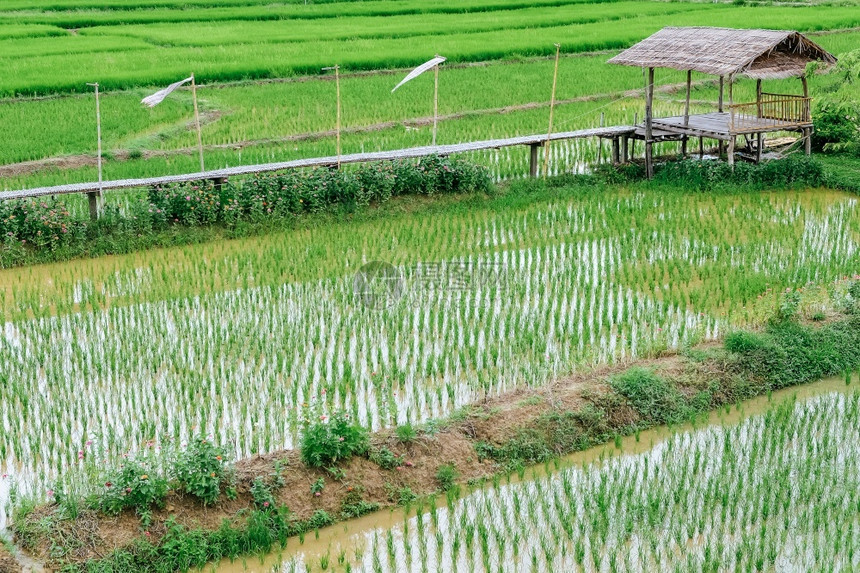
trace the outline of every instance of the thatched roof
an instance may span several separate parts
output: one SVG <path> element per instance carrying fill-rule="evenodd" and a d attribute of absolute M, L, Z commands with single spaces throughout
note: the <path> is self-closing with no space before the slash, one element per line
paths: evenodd
<path fill-rule="evenodd" d="M 834 56 L 798 32 L 754 29 L 739 29 L 704 27 L 666 27 L 609 60 L 609 63 L 639 67 L 671 68 L 684 71 L 691 70 L 713 75 L 726 76 L 733 74 L 742 74 L 755 79 L 778 79 L 803 75 L 807 62 L 818 60 L 833 64 L 837 61 Z"/>

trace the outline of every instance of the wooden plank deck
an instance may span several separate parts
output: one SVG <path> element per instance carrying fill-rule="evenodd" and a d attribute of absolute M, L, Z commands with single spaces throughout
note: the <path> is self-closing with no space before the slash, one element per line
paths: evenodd
<path fill-rule="evenodd" d="M 0 200 L 7 200 L 66 194 L 98 192 L 100 188 L 104 191 L 147 187 L 206 179 L 215 180 L 224 180 L 230 177 L 303 168 L 333 166 L 338 164 L 359 163 L 421 157 L 432 155 L 445 155 L 523 145 L 529 146 L 544 145 L 548 139 L 546 134 L 540 134 L 503 139 L 488 140 L 448 145 L 429 146 L 379 152 L 352 154 L 296 160 L 285 162 L 244 166 L 193 173 L 147 178 L 105 181 L 100 186 L 98 182 L 89 182 L 0 192 Z M 553 141 L 593 137 L 616 138 L 634 134 L 636 126 L 610 126 L 576 131 L 553 133 L 548 140 Z"/>
<path fill-rule="evenodd" d="M 748 116 L 736 117 L 734 126 L 730 126 L 731 120 L 730 112 L 713 112 L 711 113 L 690 115 L 688 124 L 684 126 L 684 117 L 680 116 L 664 118 L 653 118 L 652 123 L 656 129 L 692 136 L 697 136 L 727 141 L 737 135 L 763 133 L 778 131 L 797 131 L 812 127 L 812 123 L 798 123 L 765 118 L 762 119 Z"/>

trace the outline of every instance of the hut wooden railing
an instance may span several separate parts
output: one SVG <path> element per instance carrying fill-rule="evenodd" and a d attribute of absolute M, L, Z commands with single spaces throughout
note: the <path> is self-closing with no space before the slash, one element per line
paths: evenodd
<path fill-rule="evenodd" d="M 801 96 L 784 94 L 762 93 L 760 99 L 754 102 L 729 105 L 729 128 L 731 133 L 755 132 L 763 129 L 798 126 L 811 123 L 810 103 L 812 98 Z"/>

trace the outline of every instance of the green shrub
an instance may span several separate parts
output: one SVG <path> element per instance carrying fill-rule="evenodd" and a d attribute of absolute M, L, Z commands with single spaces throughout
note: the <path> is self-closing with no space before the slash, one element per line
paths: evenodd
<path fill-rule="evenodd" d="M 744 353 L 770 347 L 770 345 L 766 339 L 760 335 L 749 331 L 736 331 L 727 335 L 724 340 L 724 346 L 729 352 L 738 353 Z"/>
<path fill-rule="evenodd" d="M 647 421 L 653 423 L 678 423 L 687 417 L 687 409 L 682 395 L 671 383 L 649 370 L 636 367 L 612 378 L 609 383 L 613 389 L 628 400 L 634 409 Z"/>
<path fill-rule="evenodd" d="M 129 458 L 123 465 L 106 473 L 102 491 L 97 495 L 95 504 L 98 509 L 109 515 L 117 515 L 125 509 L 135 509 L 139 516 L 144 516 L 154 507 L 163 508 L 168 488 L 167 480 L 149 463 Z"/>
<path fill-rule="evenodd" d="M 224 489 L 228 494 L 233 495 L 232 477 L 232 468 L 223 449 L 214 445 L 210 440 L 198 437 L 191 440 L 187 448 L 177 454 L 174 466 L 175 477 L 181 490 L 197 498 L 207 505 L 216 502 Z"/>
<path fill-rule="evenodd" d="M 757 189 L 785 187 L 797 187 L 820 186 L 824 180 L 824 169 L 820 161 L 814 158 L 796 154 L 782 159 L 765 162 L 760 164 L 738 163 L 733 168 L 723 161 L 706 161 L 695 159 L 668 162 L 658 167 L 655 172 L 655 181 L 694 190 L 709 190 L 732 186 Z"/>
<path fill-rule="evenodd" d="M 400 425 L 395 428 L 395 434 L 398 440 L 403 443 L 409 443 L 415 440 L 417 436 L 417 432 L 412 424 L 407 422 L 406 424 Z"/>
<path fill-rule="evenodd" d="M 456 485 L 457 480 L 459 477 L 459 473 L 452 464 L 443 464 L 438 469 L 435 477 L 441 490 L 447 492 Z"/>
<path fill-rule="evenodd" d="M 275 505 L 274 495 L 271 488 L 263 478 L 258 477 L 253 480 L 250 490 L 255 507 L 259 510 L 264 511 L 270 511 L 274 509 Z"/>
<path fill-rule="evenodd" d="M 310 467 L 324 467 L 355 455 L 362 455 L 367 452 L 369 445 L 369 435 L 367 430 L 359 425 L 351 423 L 349 415 L 343 412 L 335 412 L 328 421 L 322 419 L 319 423 L 307 424 L 302 435 L 301 448 L 301 457 L 304 464 Z"/>
<path fill-rule="evenodd" d="M 382 469 L 391 470 L 403 465 L 406 456 L 398 456 L 384 446 L 382 448 L 371 450 L 369 454 L 369 460 L 379 465 Z"/>

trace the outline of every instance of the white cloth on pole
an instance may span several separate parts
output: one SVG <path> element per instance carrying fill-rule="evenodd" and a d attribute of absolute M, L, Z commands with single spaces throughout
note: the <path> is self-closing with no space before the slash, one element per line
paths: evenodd
<path fill-rule="evenodd" d="M 445 57 L 438 56 L 417 67 L 413 70 L 396 86 L 392 89 L 392 93 L 409 81 L 419 76 L 424 72 L 447 60 Z"/>
<path fill-rule="evenodd" d="M 173 91 L 184 84 L 192 81 L 192 77 L 188 77 L 188 78 L 174 83 L 163 89 L 141 100 L 141 103 L 151 108 L 160 103 Z"/>

